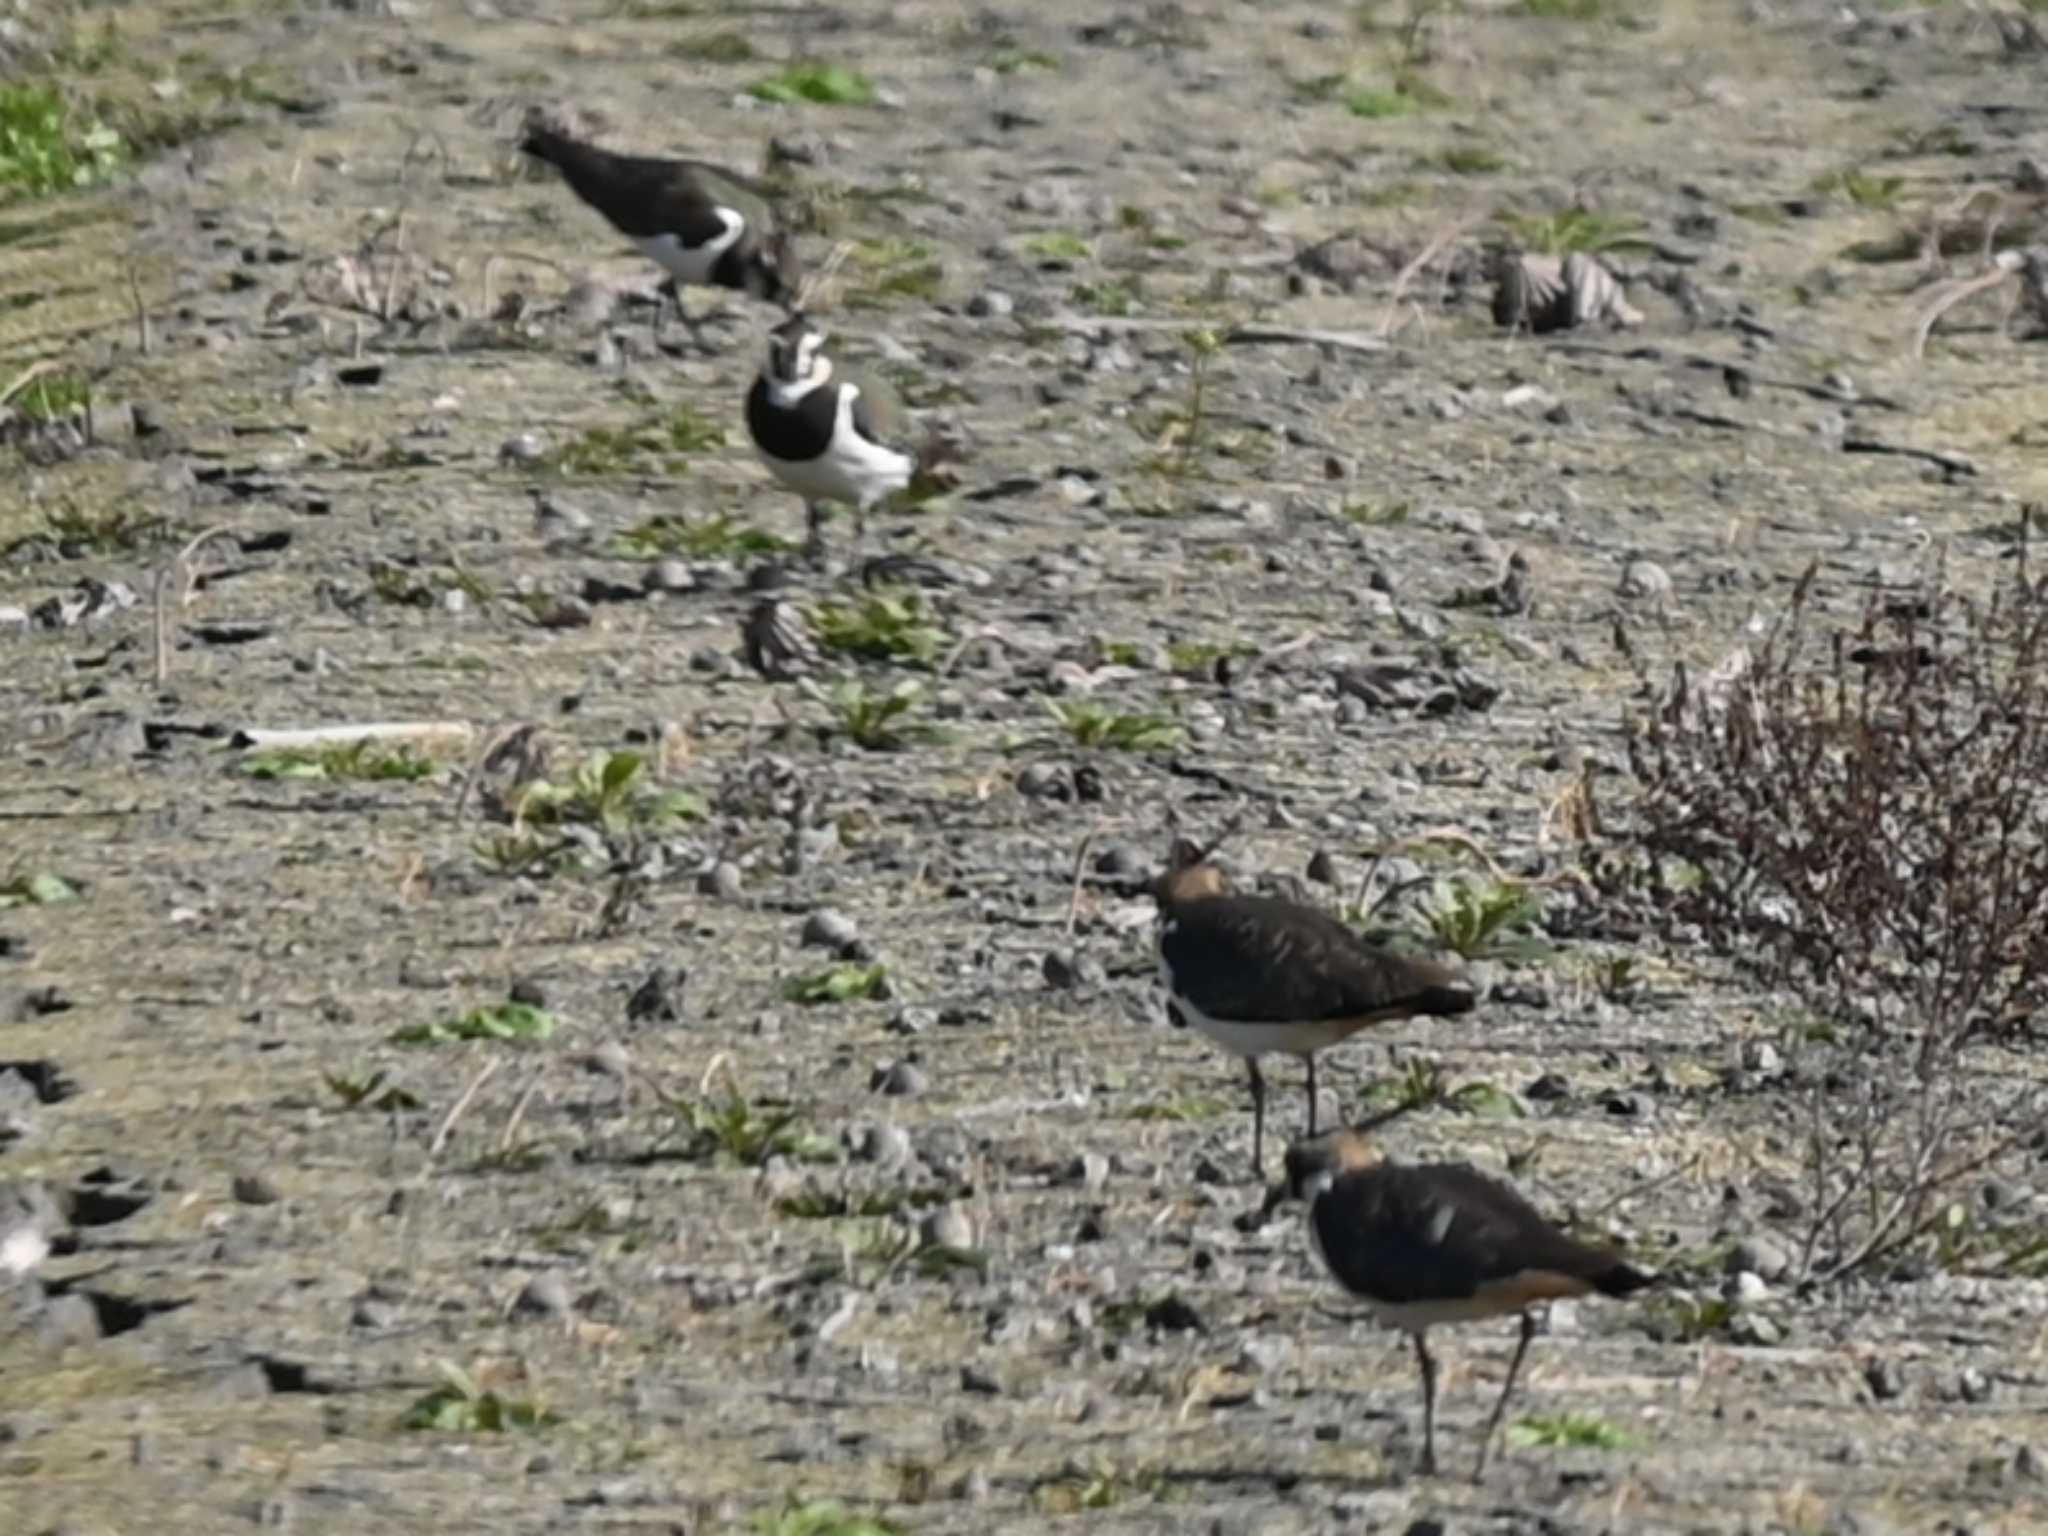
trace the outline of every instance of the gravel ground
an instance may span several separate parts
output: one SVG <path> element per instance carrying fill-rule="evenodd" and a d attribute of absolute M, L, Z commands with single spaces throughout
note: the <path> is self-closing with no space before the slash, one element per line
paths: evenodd
<path fill-rule="evenodd" d="M 159 156 L 114 189 L 1 211 L 0 376 L 48 358 L 95 373 L 95 443 L 27 442 L 0 482 L 0 628 L 0 1067 L 0 1229 L 28 1231 L 34 1189 L 58 1198 L 57 1251 L 0 1296 L 0 1498 L 7 1532 L 730 1530 L 828 1496 L 919 1531 L 1347 1532 L 2042 1531 L 2043 1283 L 1942 1274 L 1799 1294 L 1795 1111 L 1767 1070 L 1783 1009 L 1695 954 L 1598 935 L 1548 813 L 1585 758 L 1618 763 L 1622 709 L 1675 659 L 1711 668 L 1812 560 L 1830 612 L 1946 553 L 1952 580 L 1989 582 L 2022 502 L 2048 493 L 2041 354 L 1991 298 L 1962 304 L 1915 359 L 1914 318 L 1978 260 L 1971 231 L 1922 246 L 1936 212 L 2001 193 L 2007 239 L 2040 223 L 2041 65 L 1977 7 L 1856 15 L 1839 4 L 740 6 L 693 0 L 257 3 L 94 6 L 131 54 L 237 80 L 241 125 Z M 1288 1215 L 1258 1226 L 1241 1070 L 1162 1018 L 1141 880 L 1175 829 L 1218 830 L 1237 875 L 1332 901 L 1451 860 L 1450 828 L 1545 887 L 1564 938 L 1541 960 L 1483 962 L 1474 1014 L 1384 1030 L 1325 1057 L 1333 1115 L 1421 1061 L 1519 1096 L 1523 1116 L 1418 1115 L 1395 1150 L 1503 1167 L 1547 1209 L 1596 1221 L 1703 1298 L 1746 1269 L 1735 1314 L 1689 1338 L 1663 1302 L 1560 1308 L 1523 1381 L 1524 1433 L 1480 1487 L 1413 1477 L 1420 1399 L 1405 1341 L 1352 1317 Z M 953 492 L 871 527 L 868 549 L 927 557 L 904 655 L 767 682 L 737 655 L 763 536 L 800 537 L 802 510 L 750 461 L 739 412 L 768 316 L 733 299 L 711 353 L 649 343 L 649 269 L 509 139 L 533 99 L 575 103 L 619 146 L 781 163 L 813 262 L 846 241 L 828 312 L 838 351 L 880 369 L 971 444 Z M 1483 249 L 1507 207 L 1542 229 L 1608 236 L 1641 326 L 1530 340 L 1493 327 Z M 599 753 L 639 753 L 639 776 L 522 835 L 480 753 L 513 729 L 556 786 Z M 1513 1340 L 1506 1323 L 1445 1336 L 1444 1456 L 1463 1469 Z M 446 720 L 423 761 L 246 751 L 234 731 Z M 745 92 L 799 56 L 865 71 L 873 105 L 766 105 Z M 921 685 L 894 745 L 864 749 L 847 726 L 904 680 Z M 452 1366 L 491 1398 L 403 1427 Z M 859 582 L 796 568 L 787 601 L 859 606 Z M 1273 1065 L 1275 1128 L 1298 1125 L 1297 1068 Z M 402 1040 L 458 1020 L 547 1038 Z M 491 1407 L 546 1423 L 469 1432 Z M 825 973 L 852 998 L 794 1000 Z"/>

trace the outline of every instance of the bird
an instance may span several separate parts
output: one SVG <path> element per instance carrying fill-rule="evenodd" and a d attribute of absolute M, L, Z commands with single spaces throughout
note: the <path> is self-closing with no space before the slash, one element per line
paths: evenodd
<path fill-rule="evenodd" d="M 685 285 L 724 287 L 788 309 L 802 277 L 790 232 L 778 222 L 769 192 L 753 181 L 707 161 L 619 154 L 572 136 L 545 112 L 535 109 L 525 119 L 520 147 L 525 154 L 556 166 L 574 193 L 670 275 L 662 290 L 701 349 L 704 345 L 700 321 L 685 308 L 682 290 Z"/>
<path fill-rule="evenodd" d="M 807 552 L 814 561 L 823 558 L 825 505 L 836 502 L 853 506 L 857 541 L 865 538 L 865 514 L 888 497 L 910 488 L 922 471 L 936 466 L 944 451 L 936 440 L 916 449 L 906 442 L 901 404 L 881 382 L 837 367 L 825 351 L 829 335 L 799 310 L 769 332 L 766 359 L 747 396 L 745 412 L 750 436 L 758 456 L 775 477 L 804 498 L 807 520 Z"/>
<path fill-rule="evenodd" d="M 1463 1163 L 1402 1165 L 1383 1158 L 1369 1136 L 1403 1109 L 1392 1110 L 1355 1126 L 1295 1141 L 1285 1154 L 1286 1179 L 1269 1197 L 1268 1210 L 1286 1198 L 1307 1200 L 1310 1241 L 1330 1274 L 1350 1293 L 1362 1299 L 1381 1323 L 1410 1334 L 1424 1390 L 1422 1474 L 1434 1476 L 1437 1363 L 1425 1339 L 1431 1327 L 1513 1314 L 1519 1317 L 1519 1337 L 1503 1388 L 1488 1420 L 1472 1478 L 1479 1482 L 1537 1324 L 1535 1308 L 1554 1299 L 1599 1294 L 1620 1299 L 1655 1283 L 1658 1278 L 1631 1265 L 1619 1253 L 1579 1241 L 1554 1226 L 1510 1186 Z"/>
<path fill-rule="evenodd" d="M 1246 1062 L 1254 1109 L 1254 1177 L 1262 1177 L 1265 1086 L 1258 1059 L 1270 1051 L 1297 1055 L 1306 1065 L 1309 1135 L 1316 1131 L 1317 1089 L 1315 1054 L 1372 1024 L 1412 1017 L 1460 1015 L 1475 1007 L 1475 996 L 1455 971 L 1434 961 L 1373 946 L 1343 921 L 1317 908 L 1285 899 L 1231 893 L 1207 852 L 1182 839 L 1174 843 L 1167 869 L 1152 886 L 1162 919 L 1158 930 L 1160 978 L 1168 996 L 1168 1018 L 1176 1029 L 1191 1026 Z"/>

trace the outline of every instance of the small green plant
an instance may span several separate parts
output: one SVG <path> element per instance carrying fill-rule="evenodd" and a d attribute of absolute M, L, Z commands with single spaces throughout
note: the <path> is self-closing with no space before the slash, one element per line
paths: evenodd
<path fill-rule="evenodd" d="M 514 825 L 543 827 L 571 823 L 594 825 L 615 836 L 634 831 L 663 832 L 704 816 L 706 808 L 701 798 L 687 791 L 662 789 L 652 781 L 645 758 L 636 752 L 597 752 L 584 761 L 566 785 L 538 779 L 521 789 L 514 807 Z"/>
<path fill-rule="evenodd" d="M 1537 18 L 1576 21 L 1590 21 L 1600 19 L 1609 13 L 1614 0 L 1520 0 L 1517 9 L 1521 15 Z"/>
<path fill-rule="evenodd" d="M 1098 1457 L 1090 1468 L 1038 1485 L 1033 1494 L 1040 1512 L 1048 1516 L 1069 1516 L 1091 1511 L 1110 1509 L 1133 1499 L 1157 1499 L 1171 1490 L 1165 1475 L 1152 1471 L 1132 1471 L 1120 1468 L 1106 1458 Z"/>
<path fill-rule="evenodd" d="M 644 1246 L 653 1229 L 653 1223 L 647 1220 L 619 1216 L 605 1202 L 593 1200 L 561 1220 L 530 1226 L 527 1230 L 539 1246 L 551 1252 L 560 1252 L 572 1248 L 578 1239 L 618 1238 L 618 1252 L 630 1254 Z"/>
<path fill-rule="evenodd" d="M 558 1423 L 560 1417 L 543 1406 L 538 1400 L 505 1398 L 494 1390 L 484 1388 L 471 1375 L 449 1361 L 436 1363 L 442 1382 L 413 1403 L 402 1418 L 401 1429 L 467 1434 L 500 1433 L 513 1429 L 536 1431 Z"/>
<path fill-rule="evenodd" d="M 670 56 L 711 64 L 733 64 L 751 62 L 760 55 L 744 33 L 729 29 L 698 33 L 670 43 L 664 51 Z"/>
<path fill-rule="evenodd" d="M 1080 308 L 1096 314 L 1114 317 L 1129 316 L 1137 310 L 1139 300 L 1137 290 L 1131 281 L 1119 279 L 1077 284 L 1072 290 L 1072 301 Z"/>
<path fill-rule="evenodd" d="M 1151 467 L 1172 480 L 1183 481 L 1194 475 L 1207 434 L 1209 395 L 1212 371 L 1223 350 L 1224 340 L 1221 332 L 1206 326 L 1184 333 L 1182 343 L 1189 353 L 1190 369 L 1188 392 L 1182 407 L 1162 413 L 1154 428 L 1161 451 Z"/>
<path fill-rule="evenodd" d="M 873 84 L 864 74 L 841 65 L 811 61 L 793 65 L 779 74 L 760 81 L 749 88 L 749 93 L 760 100 L 781 104 L 807 103 L 834 106 L 870 106 L 877 101 L 877 93 Z"/>
<path fill-rule="evenodd" d="M 840 963 L 793 979 L 784 985 L 784 996 L 790 1001 L 807 1005 L 834 1004 L 852 1001 L 885 999 L 889 994 L 887 966 L 883 964 Z"/>
<path fill-rule="evenodd" d="M 1126 1118 L 1143 1122 L 1192 1123 L 1215 1119 L 1233 1112 L 1233 1106 L 1213 1097 L 1183 1095 L 1159 1101 L 1134 1105 L 1126 1112 Z"/>
<path fill-rule="evenodd" d="M 1565 1414 L 1553 1417 L 1530 1417 L 1517 1420 L 1507 1431 L 1508 1444 L 1517 1448 L 1543 1447 L 1612 1450 L 1624 1449 L 1636 1443 L 1632 1436 L 1594 1415 Z"/>
<path fill-rule="evenodd" d="M 855 243 L 848 259 L 860 279 L 848 284 L 845 297 L 850 308 L 884 308 L 897 301 L 930 302 L 938 299 L 944 283 L 944 266 L 930 242 L 911 238 L 893 238 Z"/>
<path fill-rule="evenodd" d="M 1391 500 L 1382 502 L 1347 501 L 1341 510 L 1346 519 L 1361 527 L 1386 527 L 1406 524 L 1412 512 L 1412 503 L 1405 500 Z"/>
<path fill-rule="evenodd" d="M 775 1155 L 806 1163 L 827 1163 L 839 1160 L 836 1143 L 807 1127 L 798 1111 L 789 1105 L 763 1108 L 747 1098 L 729 1076 L 723 1098 L 696 1100 L 670 1095 L 655 1087 L 660 1106 L 686 1138 L 683 1156 L 693 1161 L 710 1161 L 722 1157 L 740 1166 L 758 1167 Z"/>
<path fill-rule="evenodd" d="M 1496 216 L 1525 250 L 1538 254 L 1559 256 L 1572 252 L 1598 253 L 1611 250 L 1648 248 L 1652 243 L 1643 233 L 1643 221 L 1632 216 L 1601 213 L 1574 208 L 1547 215 L 1527 215 L 1505 210 Z"/>
<path fill-rule="evenodd" d="M 911 661 L 927 664 L 934 661 L 950 637 L 934 623 L 930 605 L 922 593 L 910 588 L 885 588 L 868 591 L 851 603 L 822 602 L 810 614 L 817 643 L 826 652 L 874 661 Z"/>
<path fill-rule="evenodd" d="M 1135 751 L 1165 750 L 1178 745 L 1183 736 L 1179 726 L 1166 717 L 1116 712 L 1090 699 L 1067 702 L 1046 699 L 1045 706 L 1049 714 L 1078 746 Z"/>
<path fill-rule="evenodd" d="M 258 780 L 352 780 L 416 782 L 434 777 L 441 766 L 406 742 L 389 743 L 367 738 L 351 742 L 313 748 L 283 748 L 252 753 L 239 763 L 241 773 Z"/>
<path fill-rule="evenodd" d="M 423 1105 L 418 1097 L 403 1088 L 387 1085 L 388 1072 L 380 1067 L 367 1075 L 322 1072 L 323 1082 L 346 1109 L 368 1108 L 385 1112 L 420 1109 Z"/>
<path fill-rule="evenodd" d="M 990 1257 L 981 1250 L 925 1241 L 919 1231 L 890 1221 L 872 1222 L 867 1238 L 852 1252 L 858 1263 L 878 1269 L 884 1279 L 908 1267 L 927 1278 L 939 1279 L 957 1271 L 970 1271 L 985 1278 L 992 1267 Z"/>
<path fill-rule="evenodd" d="M 627 559 L 675 556 L 698 559 L 740 558 L 785 553 L 793 548 L 792 542 L 721 513 L 693 519 L 659 513 L 614 536 L 615 551 Z"/>
<path fill-rule="evenodd" d="M 757 1514 L 749 1527 L 754 1536 L 901 1536 L 902 1527 L 879 1517 L 850 1511 L 837 1501 L 828 1499 L 804 1501 L 792 1494 L 783 1509 Z"/>
<path fill-rule="evenodd" d="M 1505 170 L 1508 162 L 1504 156 L 1484 145 L 1455 145 L 1442 152 L 1438 160 L 1443 168 L 1453 174 L 1464 176 L 1490 175 Z"/>
<path fill-rule="evenodd" d="M 84 375 L 69 370 L 39 374 L 15 395 L 11 403 L 30 420 L 47 423 L 68 418 L 88 410 L 92 401 L 91 384 Z"/>
<path fill-rule="evenodd" d="M 1437 944 L 1468 960 L 1532 960 L 1550 954 L 1550 946 L 1531 931 L 1541 915 L 1541 899 L 1526 885 L 1510 880 L 1475 881 L 1463 876 L 1436 882 L 1424 919 Z"/>
<path fill-rule="evenodd" d="M 1652 1337 L 1667 1342 L 1691 1343 L 1716 1336 L 1726 1329 L 1733 1315 L 1733 1308 L 1728 1301 L 1716 1295 L 1700 1298 L 1667 1297 L 1656 1300 L 1646 1314 L 1647 1330 Z"/>
<path fill-rule="evenodd" d="M 478 1008 L 457 1018 L 403 1027 L 388 1036 L 393 1044 L 432 1045 L 457 1042 L 494 1041 L 537 1043 L 548 1039 L 555 1031 L 556 1019 L 544 1009 L 525 1003 L 511 1001 Z"/>
<path fill-rule="evenodd" d="M 881 693 L 854 679 L 836 685 L 827 696 L 837 730 L 862 748 L 870 750 L 895 750 L 915 739 L 935 736 L 935 728 L 909 718 L 923 696 L 920 684 L 906 680 Z"/>
<path fill-rule="evenodd" d="M 591 427 L 561 447 L 546 462 L 561 474 L 598 477 L 653 473 L 672 476 L 686 473 L 693 459 L 726 443 L 725 429 L 685 406 L 674 410 L 652 413 L 624 427 Z"/>
<path fill-rule="evenodd" d="M 480 863 L 495 873 L 509 876 L 558 873 L 582 861 L 587 851 L 570 839 L 541 833 L 531 828 L 522 827 L 480 838 L 471 847 Z"/>
<path fill-rule="evenodd" d="M 1902 176 L 1873 176 L 1854 168 L 1846 168 L 1820 176 L 1813 184 L 1814 191 L 1823 195 L 1839 193 L 1857 207 L 1875 211 L 1892 209 L 1897 206 L 1907 181 Z"/>
<path fill-rule="evenodd" d="M 1522 1118 L 1526 1113 L 1518 1097 L 1490 1082 L 1470 1082 L 1451 1088 L 1439 1064 L 1430 1058 L 1410 1057 L 1398 1074 L 1369 1083 L 1361 1095 L 1361 1102 L 1377 1110 L 1389 1109 L 1413 1110 L 1440 1106 L 1486 1118 Z"/>
<path fill-rule="evenodd" d="M 991 56 L 986 67 L 1000 76 L 1041 71 L 1054 72 L 1061 68 L 1060 60 L 1054 55 L 1041 50 L 1012 48 Z"/>
<path fill-rule="evenodd" d="M 128 501 L 116 502 L 92 510 L 68 498 L 44 512 L 44 532 L 18 538 L 10 548 L 53 543 L 61 557 L 68 559 L 131 553 L 165 542 L 169 535 L 169 523 L 165 518 Z"/>
<path fill-rule="evenodd" d="M 0 86 L 0 203 L 73 191 L 112 181 L 131 159 L 130 148 L 117 131 L 92 117 L 75 112 L 58 89 L 50 85 L 26 82 Z"/>
<path fill-rule="evenodd" d="M 1077 234 L 1067 231 L 1048 231 L 1025 236 L 1020 243 L 1022 253 L 1034 260 L 1045 262 L 1074 263 L 1088 260 L 1092 255 L 1092 246 L 1089 241 Z"/>
<path fill-rule="evenodd" d="M 63 878 L 48 870 L 29 873 L 17 873 L 0 882 L 0 911 L 27 905 L 45 906 L 74 902 L 80 899 L 79 891 Z"/>

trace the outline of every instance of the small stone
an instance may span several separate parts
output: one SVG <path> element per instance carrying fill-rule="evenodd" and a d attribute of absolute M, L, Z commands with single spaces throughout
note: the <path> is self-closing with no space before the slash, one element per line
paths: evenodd
<path fill-rule="evenodd" d="M 43 1338 L 51 1344 L 60 1345 L 97 1341 L 101 1336 L 97 1311 L 87 1297 L 75 1293 L 50 1299 L 37 1316 L 37 1327 Z"/>
<path fill-rule="evenodd" d="M 1073 958 L 1063 951 L 1049 951 L 1044 955 L 1041 965 L 1042 974 L 1048 986 L 1055 990 L 1066 990 L 1074 988 L 1080 980 Z"/>
<path fill-rule="evenodd" d="M 1782 1068 L 1782 1058 L 1776 1047 L 1767 1041 L 1752 1040 L 1745 1042 L 1742 1048 L 1742 1063 L 1746 1070 L 1769 1076 L 1775 1076 Z"/>
<path fill-rule="evenodd" d="M 1782 1245 L 1766 1234 L 1753 1234 L 1735 1243 L 1724 1264 L 1724 1271 L 1732 1275 L 1750 1271 L 1769 1283 L 1783 1280 L 1791 1267 L 1791 1258 Z"/>
<path fill-rule="evenodd" d="M 1727 1300 L 1735 1307 L 1751 1307 L 1759 1304 L 1768 1297 L 1769 1287 L 1759 1275 L 1749 1270 L 1742 1270 L 1729 1277 L 1725 1290 Z"/>
<path fill-rule="evenodd" d="M 1544 1102 L 1560 1101 L 1569 1097 L 1571 1092 L 1568 1079 L 1556 1072 L 1546 1072 L 1528 1084 L 1523 1091 L 1525 1097 L 1533 1101 Z"/>
<path fill-rule="evenodd" d="M 972 1221 L 957 1203 L 947 1203 L 928 1212 L 921 1223 L 920 1234 L 925 1245 L 958 1250 L 971 1250 L 975 1244 L 975 1235 Z"/>
<path fill-rule="evenodd" d="M 514 1304 L 514 1313 L 527 1316 L 556 1317 L 568 1315 L 573 1307 L 566 1283 L 558 1273 L 546 1272 L 531 1278 L 522 1289 Z"/>
<path fill-rule="evenodd" d="M 1984 1372 L 1974 1367 L 1968 1367 L 1961 1371 L 1957 1379 L 1957 1390 L 1964 1401 L 1974 1404 L 1987 1401 L 1993 1393 L 1993 1383 Z"/>
<path fill-rule="evenodd" d="M 352 1327 L 366 1330 L 379 1331 L 390 1328 L 396 1320 L 396 1310 L 383 1302 L 368 1297 L 356 1302 L 352 1310 L 350 1321 Z"/>
<path fill-rule="evenodd" d="M 897 1061 L 876 1069 L 871 1077 L 870 1090 L 891 1097 L 909 1097 L 921 1094 L 928 1085 L 925 1075 L 911 1062 Z"/>
<path fill-rule="evenodd" d="M 1865 1363 L 1864 1377 L 1874 1399 L 1881 1401 L 1897 1400 L 1904 1392 L 1905 1386 L 1902 1374 L 1892 1361 L 1882 1358 L 1875 1358 Z"/>
<path fill-rule="evenodd" d="M 508 991 L 509 1002 L 537 1009 L 547 1008 L 545 993 L 539 982 L 531 977 L 515 978 Z"/>
<path fill-rule="evenodd" d="M 1732 1319 L 1729 1328 L 1731 1338 L 1738 1344 L 1766 1347 L 1774 1346 L 1781 1341 L 1783 1331 L 1770 1319 L 1760 1313 L 1743 1313 Z"/>
<path fill-rule="evenodd" d="M 970 1365 L 962 1367 L 960 1377 L 961 1389 L 967 1393 L 990 1396 L 1001 1396 L 1003 1389 L 998 1379 Z"/>
<path fill-rule="evenodd" d="M 265 1175 L 258 1173 L 237 1174 L 232 1181 L 232 1193 L 235 1200 L 245 1205 L 262 1206 L 276 1203 L 283 1198 L 280 1191 Z"/>
<path fill-rule="evenodd" d="M 633 1022 L 676 1023 L 680 1018 L 680 992 L 683 978 L 658 965 L 644 979 L 629 998 L 626 1005 L 626 1018 Z"/>
<path fill-rule="evenodd" d="M 668 557 L 650 563 L 642 578 L 642 591 L 650 595 L 658 593 L 687 593 L 695 590 L 699 583 L 688 564 L 679 558 Z"/>
<path fill-rule="evenodd" d="M 1099 1152 L 1089 1151 L 1075 1158 L 1067 1167 L 1065 1176 L 1068 1183 L 1079 1185 L 1089 1191 L 1101 1190 L 1109 1175 L 1110 1167 L 1108 1158 Z"/>
<path fill-rule="evenodd" d="M 1035 763 L 1026 765 L 1018 774 L 1014 784 L 1018 793 L 1027 798 L 1040 798 L 1064 801 L 1072 795 L 1071 786 L 1063 769 L 1056 765 Z"/>
<path fill-rule="evenodd" d="M 937 1010 L 928 1007 L 912 1005 L 901 1008 L 889 1021 L 885 1027 L 891 1033 L 904 1036 L 915 1036 L 926 1032 L 937 1025 L 939 1018 Z"/>
<path fill-rule="evenodd" d="M 501 463 L 516 465 L 530 465 L 538 463 L 546 458 L 549 450 L 545 439 L 535 432 L 519 432 L 505 441 L 498 452 Z"/>
<path fill-rule="evenodd" d="M 907 1130 L 897 1125 L 884 1123 L 866 1126 L 855 1143 L 855 1154 L 860 1160 L 886 1168 L 900 1167 L 911 1162 L 915 1155 L 912 1140 Z"/>
<path fill-rule="evenodd" d="M 975 318 L 1006 318 L 1014 312 L 1015 302 L 1010 295 L 1000 290 L 991 289 L 978 292 L 969 299 L 966 313 Z"/>
<path fill-rule="evenodd" d="M 1334 860 L 1326 850 L 1318 848 L 1311 856 L 1306 869 L 1306 879 L 1329 888 L 1338 884 L 1338 875 Z"/>
<path fill-rule="evenodd" d="M 632 1063 L 629 1051 L 617 1041 L 604 1041 L 589 1052 L 585 1059 L 586 1068 L 596 1074 L 622 1080 L 630 1076 Z"/>
<path fill-rule="evenodd" d="M 858 939 L 858 929 L 853 920 L 832 908 L 819 908 L 808 915 L 801 933 L 800 944 L 804 947 L 819 947 L 841 952 Z"/>
<path fill-rule="evenodd" d="M 2022 1482 L 2038 1484 L 2048 1479 L 2048 1469 L 2044 1469 L 2042 1461 L 2030 1445 L 2021 1445 L 2013 1456 L 2012 1471 L 2015 1479 Z"/>
<path fill-rule="evenodd" d="M 730 902 L 740 899 L 743 887 L 743 874 L 738 865 L 728 860 L 720 860 L 700 875 L 698 883 L 699 892 L 721 901 Z"/>

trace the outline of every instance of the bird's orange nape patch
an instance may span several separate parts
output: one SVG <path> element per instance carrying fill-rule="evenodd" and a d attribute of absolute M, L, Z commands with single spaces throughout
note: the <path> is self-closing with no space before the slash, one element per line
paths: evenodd
<path fill-rule="evenodd" d="M 1161 881 L 1161 893 L 1168 902 L 1189 902 L 1227 894 L 1227 887 L 1220 870 L 1210 864 L 1195 864 L 1170 871 Z"/>
<path fill-rule="evenodd" d="M 1476 1299 L 1500 1307 L 1502 1311 L 1519 1311 L 1541 1301 L 1582 1296 L 1590 1293 L 1592 1287 L 1588 1281 L 1562 1272 L 1550 1270 L 1529 1270 L 1480 1285 L 1475 1292 Z"/>

